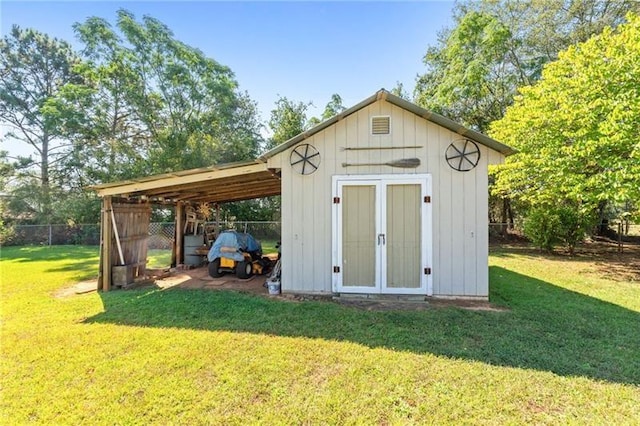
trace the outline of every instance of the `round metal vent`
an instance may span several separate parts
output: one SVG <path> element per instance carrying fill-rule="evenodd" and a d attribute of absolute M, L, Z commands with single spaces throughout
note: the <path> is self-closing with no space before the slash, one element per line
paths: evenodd
<path fill-rule="evenodd" d="M 480 158 L 480 150 L 476 143 L 468 139 L 460 139 L 451 143 L 446 150 L 445 155 L 446 160 L 450 167 L 458 171 L 468 171 L 476 167 Z"/>
<path fill-rule="evenodd" d="M 311 174 L 317 170 L 320 164 L 321 159 L 318 150 L 313 146 L 309 144 L 303 144 L 297 146 L 291 153 L 290 160 L 290 164 L 294 171 L 300 174 L 305 175 Z"/>

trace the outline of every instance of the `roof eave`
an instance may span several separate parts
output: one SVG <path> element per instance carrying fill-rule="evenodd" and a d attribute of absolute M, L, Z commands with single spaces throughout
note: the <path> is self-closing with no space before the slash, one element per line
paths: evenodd
<path fill-rule="evenodd" d="M 456 133 L 469 138 L 501 153 L 506 156 L 516 153 L 517 151 L 510 147 L 484 134 L 466 127 L 446 117 L 421 107 L 390 93 L 389 93 L 385 100 L 399 107 L 409 111 L 427 120 L 435 123 Z"/>

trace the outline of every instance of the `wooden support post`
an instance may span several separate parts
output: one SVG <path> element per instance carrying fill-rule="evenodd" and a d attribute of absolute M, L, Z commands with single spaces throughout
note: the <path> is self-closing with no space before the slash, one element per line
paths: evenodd
<path fill-rule="evenodd" d="M 99 267 L 97 283 L 97 291 L 100 291 L 103 287 L 103 267 L 104 245 L 104 231 L 103 227 L 104 217 L 105 216 L 104 211 L 104 199 L 101 204 L 100 228 L 99 249 Z"/>
<path fill-rule="evenodd" d="M 176 255 L 176 264 L 184 264 L 183 246 L 184 218 L 185 220 L 184 211 L 184 204 L 182 201 L 178 201 L 176 207 L 176 237 L 174 243 Z"/>
<path fill-rule="evenodd" d="M 102 281 L 102 290 L 106 292 L 111 289 L 112 273 L 111 247 L 112 243 L 112 223 L 111 219 L 112 201 L 111 196 L 105 196 L 103 200 L 103 213 L 102 217 L 103 233 L 103 245 L 102 268 L 102 272 L 103 276 Z"/>
<path fill-rule="evenodd" d="M 176 251 L 176 245 L 178 229 L 177 218 L 177 204 L 176 206 L 176 215 L 174 219 L 174 234 L 172 239 L 171 252 L 171 256 L 170 265 L 173 269 L 177 265 L 176 258 L 177 254 Z"/>

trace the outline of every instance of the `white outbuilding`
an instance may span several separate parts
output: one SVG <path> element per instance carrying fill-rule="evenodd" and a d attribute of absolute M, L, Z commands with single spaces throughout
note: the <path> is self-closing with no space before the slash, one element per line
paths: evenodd
<path fill-rule="evenodd" d="M 488 299 L 488 165 L 501 163 L 514 150 L 495 140 L 409 102 L 384 90 L 380 90 L 362 102 L 268 152 L 259 159 L 281 176 L 282 214 L 282 292 L 321 294 L 395 294 L 458 298 Z"/>
<path fill-rule="evenodd" d="M 203 203 L 214 204 L 281 194 L 282 259 L 281 288 L 284 293 L 386 295 L 406 295 L 487 300 L 489 294 L 488 271 L 488 165 L 500 163 L 515 150 L 497 141 L 381 89 L 365 100 L 266 153 L 255 161 L 215 166 L 99 185 L 94 188 L 103 199 L 101 261 L 99 289 L 110 290 L 116 265 L 126 265 L 140 275 L 145 267 L 146 247 L 129 247 L 124 245 L 143 240 L 148 233 L 149 203 L 176 205 L 176 237 L 173 247 L 173 264 L 183 263 L 185 246 L 182 233 L 188 208 Z M 118 229 L 134 229 L 129 225 L 140 218 L 145 221 L 134 236 L 118 234 Z"/>

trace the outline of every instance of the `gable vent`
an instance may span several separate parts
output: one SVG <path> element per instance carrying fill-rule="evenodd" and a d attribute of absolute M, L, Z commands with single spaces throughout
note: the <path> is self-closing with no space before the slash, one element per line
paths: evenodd
<path fill-rule="evenodd" d="M 376 116 L 371 118 L 371 130 L 373 135 L 386 134 L 390 134 L 390 116 Z"/>

